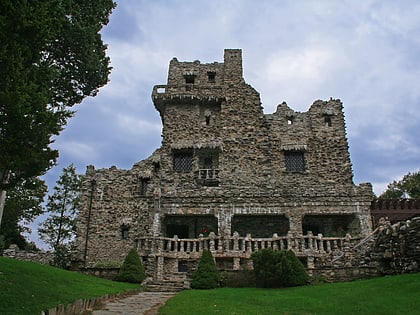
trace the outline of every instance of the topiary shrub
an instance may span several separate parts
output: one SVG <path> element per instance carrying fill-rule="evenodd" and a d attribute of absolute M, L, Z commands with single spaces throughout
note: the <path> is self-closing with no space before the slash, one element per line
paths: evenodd
<path fill-rule="evenodd" d="M 137 252 L 133 247 L 127 255 L 120 269 L 116 280 L 121 282 L 140 283 L 146 278 L 145 272 L 141 261 Z"/>
<path fill-rule="evenodd" d="M 281 283 L 285 286 L 289 287 L 294 286 L 301 286 L 307 284 L 309 280 L 307 273 L 303 265 L 292 250 L 284 251 L 284 255 L 282 257 L 280 265 L 281 273 Z"/>
<path fill-rule="evenodd" d="M 219 287 L 220 277 L 211 252 L 207 250 L 203 250 L 201 258 L 197 268 L 192 277 L 191 288 L 194 289 L 211 289 Z"/>
<path fill-rule="evenodd" d="M 281 287 L 285 287 L 305 285 L 308 281 L 308 276 L 304 267 L 292 250 L 275 251 L 272 249 L 264 249 L 252 254 L 252 258 L 254 266 L 254 271 L 256 278 L 256 283 L 258 287 L 272 288 Z"/>

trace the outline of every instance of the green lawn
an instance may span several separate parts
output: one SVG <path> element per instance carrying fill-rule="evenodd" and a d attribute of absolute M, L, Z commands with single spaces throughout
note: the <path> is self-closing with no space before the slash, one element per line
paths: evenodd
<path fill-rule="evenodd" d="M 27 315 L 39 315 L 41 311 L 47 309 L 63 304 L 69 304 L 81 298 L 88 298 L 101 296 L 113 293 L 122 292 L 141 287 L 138 285 L 111 281 L 90 276 L 84 275 L 34 263 L 26 262 L 0 257 L 0 314 Z"/>
<path fill-rule="evenodd" d="M 263 289 L 249 288 L 239 289 L 225 288 L 213 290 L 194 290 L 184 291 L 168 301 L 166 305 L 158 311 L 160 315 L 196 315 L 217 314 L 221 315 L 228 314 L 232 315 L 247 314 L 257 315 L 289 314 L 332 314 L 336 315 L 355 314 L 373 315 L 420 314 L 420 273 L 407 275 L 382 277 L 373 279 L 342 283 L 326 284 L 285 289 Z"/>

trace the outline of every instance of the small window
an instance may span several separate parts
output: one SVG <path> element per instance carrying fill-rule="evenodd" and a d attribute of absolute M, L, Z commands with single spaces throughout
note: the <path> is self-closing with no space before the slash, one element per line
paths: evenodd
<path fill-rule="evenodd" d="M 146 195 L 149 182 L 149 179 L 147 178 L 142 178 L 140 184 L 140 194 L 141 196 L 145 196 Z"/>
<path fill-rule="evenodd" d="M 154 172 L 159 172 L 160 170 L 160 163 L 158 162 L 154 162 L 153 165 L 154 168 Z"/>
<path fill-rule="evenodd" d="M 188 84 L 194 84 L 195 82 L 195 77 L 197 76 L 193 75 L 186 75 L 184 77 L 185 79 L 185 83 Z"/>
<path fill-rule="evenodd" d="M 301 151 L 286 151 L 284 152 L 285 156 L 285 163 L 286 171 L 291 172 L 304 172 L 305 170 L 305 164 L 304 153 Z"/>
<path fill-rule="evenodd" d="M 173 158 L 173 166 L 175 171 L 182 172 L 188 172 L 192 171 L 192 161 L 193 159 L 192 152 L 175 152 Z"/>
<path fill-rule="evenodd" d="M 208 78 L 208 82 L 211 83 L 215 83 L 216 81 L 216 73 L 214 72 L 207 72 Z"/>
<path fill-rule="evenodd" d="M 295 119 L 295 117 L 293 116 L 289 116 L 288 115 L 287 120 L 288 125 L 292 125 L 294 123 Z"/>
<path fill-rule="evenodd" d="M 124 240 L 129 238 L 129 226 L 124 224 L 121 227 L 121 238 Z"/>
<path fill-rule="evenodd" d="M 325 126 L 330 127 L 331 127 L 332 123 L 332 121 L 331 116 L 327 115 L 325 117 L 324 115 L 324 120 Z"/>

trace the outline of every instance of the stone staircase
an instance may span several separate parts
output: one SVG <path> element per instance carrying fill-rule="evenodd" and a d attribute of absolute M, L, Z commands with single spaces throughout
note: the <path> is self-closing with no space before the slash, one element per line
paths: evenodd
<path fill-rule="evenodd" d="M 154 279 L 144 284 L 145 287 L 148 292 L 178 292 L 186 289 L 190 289 L 190 282 L 185 273 L 174 273 L 176 274 L 165 275 L 163 279 Z"/>

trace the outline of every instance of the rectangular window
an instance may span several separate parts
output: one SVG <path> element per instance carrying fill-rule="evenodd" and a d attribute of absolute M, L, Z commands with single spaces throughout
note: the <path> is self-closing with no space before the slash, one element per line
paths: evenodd
<path fill-rule="evenodd" d="M 145 196 L 146 195 L 148 186 L 149 180 L 148 178 L 142 178 L 140 184 L 140 194 L 141 196 Z"/>
<path fill-rule="evenodd" d="M 173 166 L 175 171 L 182 172 L 188 172 L 192 171 L 192 163 L 193 157 L 192 152 L 175 152 L 173 158 Z"/>
<path fill-rule="evenodd" d="M 305 164 L 304 153 L 301 151 L 286 151 L 284 152 L 285 156 L 285 163 L 286 171 L 291 172 L 304 172 L 305 170 Z"/>

